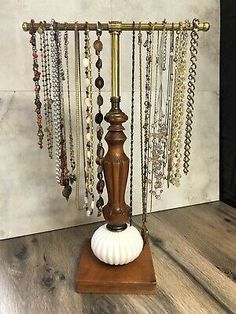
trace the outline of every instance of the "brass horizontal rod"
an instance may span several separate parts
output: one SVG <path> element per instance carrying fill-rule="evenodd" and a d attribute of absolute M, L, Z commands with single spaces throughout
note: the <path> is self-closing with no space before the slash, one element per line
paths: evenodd
<path fill-rule="evenodd" d="M 130 31 L 134 29 L 135 31 L 141 30 L 145 31 L 150 30 L 163 30 L 163 23 L 136 23 L 133 27 L 133 23 L 129 23 L 115 22 L 114 21 L 107 23 L 101 23 L 101 27 L 103 31 L 110 31 L 108 32 L 117 31 Z M 58 30 L 66 30 L 71 31 L 75 30 L 77 24 L 77 30 L 84 31 L 86 27 L 85 23 L 57 23 L 56 26 Z M 164 28 L 168 31 L 175 30 L 179 30 L 182 28 L 185 30 L 192 31 L 193 27 L 192 23 L 184 23 L 178 22 L 180 23 L 166 23 Z M 37 30 L 42 24 L 45 30 L 50 30 L 51 24 L 49 23 L 29 23 L 25 22 L 21 25 L 24 31 L 29 31 L 33 27 L 34 30 Z M 208 31 L 210 28 L 210 24 L 207 22 L 199 23 L 199 31 Z M 89 30 L 93 31 L 97 30 L 97 23 L 87 23 L 87 26 Z"/>

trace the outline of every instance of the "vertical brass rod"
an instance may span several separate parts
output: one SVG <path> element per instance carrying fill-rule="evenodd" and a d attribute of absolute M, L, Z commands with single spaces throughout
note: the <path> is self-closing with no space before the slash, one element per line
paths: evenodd
<path fill-rule="evenodd" d="M 119 64 L 120 60 L 119 59 L 119 40 L 120 32 L 114 31 L 112 32 L 111 33 L 111 73 L 112 71 L 111 80 L 111 97 L 115 97 L 116 98 L 120 97 L 120 76 L 119 69 L 120 71 Z"/>

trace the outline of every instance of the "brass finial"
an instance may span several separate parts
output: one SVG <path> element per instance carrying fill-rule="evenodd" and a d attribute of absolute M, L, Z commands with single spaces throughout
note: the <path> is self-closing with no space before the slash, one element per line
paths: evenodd
<path fill-rule="evenodd" d="M 28 23 L 27 22 L 23 22 L 22 27 L 22 28 L 24 31 L 28 31 L 29 30 L 28 25 Z"/>
<path fill-rule="evenodd" d="M 203 22 L 203 31 L 208 31 L 210 28 L 210 23 L 206 22 Z"/>

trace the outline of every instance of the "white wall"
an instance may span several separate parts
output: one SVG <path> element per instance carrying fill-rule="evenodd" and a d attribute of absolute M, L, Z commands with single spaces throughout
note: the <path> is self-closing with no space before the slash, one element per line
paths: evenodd
<path fill-rule="evenodd" d="M 54 163 L 48 160 L 46 150 L 41 151 L 37 148 L 35 135 L 36 131 L 32 89 L 31 52 L 28 34 L 23 32 L 21 28 L 22 22 L 32 19 L 50 21 L 52 17 L 61 22 L 70 21 L 97 21 L 106 22 L 110 20 L 134 21 L 162 21 L 165 17 L 169 22 L 197 18 L 203 21 L 208 21 L 212 24 L 210 32 L 200 34 L 198 71 L 197 76 L 196 104 L 192 145 L 191 172 L 188 177 L 184 177 L 180 188 L 165 189 L 162 199 L 154 204 L 154 209 L 159 210 L 216 200 L 218 199 L 218 99 L 219 77 L 218 73 L 219 57 L 219 5 L 218 0 L 203 1 L 181 0 L 160 1 L 151 0 L 147 1 L 139 0 L 126 1 L 116 0 L 91 1 L 71 0 L 63 1 L 7 0 L 1 2 L 0 16 L 1 24 L 0 59 L 0 216 L 0 239 L 92 222 L 96 220 L 96 215 L 92 218 L 87 218 L 84 212 L 76 209 L 74 196 L 68 203 L 61 197 L 61 190 L 54 181 Z M 122 34 L 121 45 L 121 83 L 122 109 L 129 114 L 130 100 L 130 34 Z M 109 35 L 103 34 L 104 46 L 103 56 L 105 68 L 103 72 L 106 82 L 104 93 L 107 100 L 105 108 L 109 108 L 110 74 L 110 58 Z M 136 160 L 136 168 L 134 203 L 134 214 L 140 213 L 140 206 L 141 202 L 139 172 L 139 160 Z M 136 144 L 138 137 L 138 119 L 136 119 Z M 127 153 L 129 145 L 127 141 L 126 146 Z M 128 121 L 125 128 L 129 128 Z M 138 143 L 135 149 L 139 149 Z"/>

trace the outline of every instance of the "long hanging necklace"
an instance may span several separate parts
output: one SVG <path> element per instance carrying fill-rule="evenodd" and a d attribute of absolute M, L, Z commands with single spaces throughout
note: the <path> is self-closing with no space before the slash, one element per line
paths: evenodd
<path fill-rule="evenodd" d="M 49 35 L 48 37 L 49 32 L 47 31 L 45 31 L 45 43 L 46 49 L 45 53 L 46 57 L 46 64 L 47 76 L 46 80 L 47 86 L 47 94 L 48 98 L 47 100 L 48 114 L 48 118 L 49 126 L 48 124 L 49 129 L 47 131 L 49 134 L 49 151 L 51 155 L 53 152 L 53 117 L 52 108 L 53 104 L 52 97 L 52 88 L 51 79 L 50 66 L 51 66 L 50 62 L 50 58 L 49 39 Z M 44 20 L 44 24 L 46 23 Z"/>
<path fill-rule="evenodd" d="M 56 179 L 59 184 L 61 183 L 61 178 L 62 174 L 61 167 L 61 157 L 60 159 L 61 151 L 60 145 L 61 141 L 61 133 L 60 129 L 61 111 L 60 95 L 59 90 L 59 73 L 58 56 L 57 58 L 58 50 L 57 52 L 56 32 L 54 29 L 54 25 L 55 21 L 53 19 L 51 22 L 50 40 L 51 38 L 51 49 L 52 71 L 52 86 L 54 106 L 53 107 L 53 118 L 54 122 L 55 138 L 56 145 L 55 149 L 56 159 Z"/>
<path fill-rule="evenodd" d="M 185 136 L 184 147 L 184 157 L 183 170 L 185 174 L 188 174 L 189 170 L 190 153 L 191 145 L 192 130 L 193 118 L 194 102 L 195 90 L 196 76 L 198 45 L 199 36 L 198 33 L 199 29 L 198 27 L 199 23 L 199 19 L 194 19 L 193 22 L 193 29 L 191 33 L 190 48 L 190 63 L 188 80 L 187 99 L 187 107 Z"/>
<path fill-rule="evenodd" d="M 153 129 L 152 140 L 152 148 L 150 158 L 152 165 L 152 173 L 153 179 L 148 183 L 152 183 L 151 196 L 154 195 L 158 200 L 163 190 L 164 171 L 165 165 L 165 150 L 166 134 L 167 132 L 165 122 L 165 111 L 163 107 L 163 72 L 166 71 L 166 52 L 167 36 L 167 32 L 165 28 L 166 21 L 164 19 L 163 24 L 163 30 L 161 35 L 160 44 L 160 51 L 158 55 L 158 61 L 157 66 L 159 71 L 158 75 L 159 81 L 158 98 L 157 95 L 157 76 L 156 74 L 155 91 L 155 101 L 154 120 L 152 125 Z"/>
<path fill-rule="evenodd" d="M 168 176 L 167 180 L 171 183 L 176 186 L 180 186 L 181 172 L 182 149 L 183 143 L 182 144 L 183 126 L 184 103 L 185 91 L 185 86 L 187 63 L 187 31 L 181 30 L 176 39 L 175 72 L 175 76 L 174 91 L 173 100 L 172 123 L 171 134 L 170 147 L 168 161 Z"/>
<path fill-rule="evenodd" d="M 34 103 L 36 107 L 35 111 L 37 115 L 37 121 L 38 129 L 37 133 L 38 139 L 38 144 L 41 149 L 43 148 L 43 139 L 44 135 L 43 131 L 42 122 L 41 108 L 42 104 L 40 98 L 40 77 L 41 73 L 39 72 L 38 57 L 37 47 L 36 40 L 36 32 L 34 29 L 34 20 L 31 20 L 31 23 L 32 27 L 29 31 L 30 35 L 31 35 L 30 42 L 32 46 L 33 67 L 33 71 L 34 75 L 33 80 L 35 85 L 34 89 L 35 95 L 35 99 Z"/>
<path fill-rule="evenodd" d="M 139 65 L 139 100 L 140 128 L 140 145 L 141 157 L 140 164 L 141 170 L 141 185 L 142 205 L 142 226 L 143 224 L 142 231 L 144 235 L 145 233 L 146 228 L 144 228 L 146 221 L 146 210 L 145 205 L 146 193 L 145 195 L 146 190 L 145 189 L 144 174 L 143 170 L 144 168 L 143 143 L 144 143 L 143 134 L 143 82 L 142 78 L 143 74 L 142 67 L 142 47 L 143 43 L 142 40 L 141 23 L 139 23 L 138 43 Z"/>
<path fill-rule="evenodd" d="M 73 183 L 75 179 L 73 175 L 73 173 L 70 177 L 67 162 L 67 152 L 66 137 L 66 133 L 65 112 L 64 100 L 63 85 L 63 81 L 65 81 L 65 75 L 63 67 L 62 54 L 61 33 L 62 32 L 58 32 L 58 44 L 59 42 L 58 48 L 59 52 L 58 57 L 59 64 L 60 80 L 60 89 L 61 111 L 61 121 L 60 125 L 61 131 L 61 140 L 62 138 L 61 147 L 61 167 L 63 176 L 62 178 L 61 185 L 64 186 L 62 193 L 63 196 L 68 200 L 70 195 L 72 192 L 72 188 L 70 184 L 70 180 L 72 184 Z"/>
<path fill-rule="evenodd" d="M 150 166 L 151 171 L 151 175 L 149 181 L 150 184 L 151 182 L 150 194 L 151 192 L 150 201 L 150 212 L 152 211 L 153 201 L 153 196 L 155 193 L 153 192 L 154 184 L 154 169 L 153 154 L 153 150 L 155 146 L 156 131 L 157 133 L 156 127 L 158 123 L 158 114 L 157 97 L 158 91 L 157 93 L 158 87 L 158 76 L 159 58 L 160 60 L 159 51 L 159 32 L 158 30 L 157 34 L 154 39 L 155 39 L 153 43 L 153 49 L 155 49 L 155 55 L 153 55 L 153 77 L 154 85 L 153 83 L 154 91 L 154 103 L 152 115 L 153 115 L 153 119 L 151 123 L 150 124 L 151 129 L 150 138 L 150 151 L 151 149 L 149 160 L 151 163 L 151 168 Z"/>
<path fill-rule="evenodd" d="M 167 105 L 166 118 L 167 137 L 166 154 L 167 174 L 166 179 L 168 176 L 168 157 L 170 153 L 171 130 L 172 116 L 172 111 L 173 91 L 174 71 L 174 52 L 175 52 L 174 48 L 175 42 L 174 23 L 172 25 L 172 30 L 170 34 L 170 41 L 169 60 L 168 79 L 167 88 L 167 92 L 166 107 Z M 169 188 L 169 180 L 167 180 L 167 185 Z"/>
<path fill-rule="evenodd" d="M 130 226 L 132 223 L 132 217 L 133 197 L 133 160 L 134 140 L 134 103 L 135 97 L 134 99 L 135 93 L 135 85 L 134 87 L 135 81 L 135 22 L 133 22 L 132 41 L 132 57 L 131 80 L 131 110 L 130 137 Z"/>
<path fill-rule="evenodd" d="M 68 38 L 68 31 L 66 30 L 64 34 L 64 54 L 66 66 L 66 74 L 67 94 L 68 107 L 69 133 L 69 152 L 70 162 L 71 172 L 69 176 L 69 184 L 73 184 L 76 179 L 76 177 L 74 173 L 75 167 L 76 165 L 75 160 L 74 143 L 72 127 L 72 120 L 71 107 L 70 88 L 70 82 L 69 63 L 69 56 L 68 47 L 69 43 Z"/>
<path fill-rule="evenodd" d="M 144 113 L 144 122 L 143 126 L 144 131 L 143 138 L 143 167 L 142 172 L 143 201 L 142 232 L 142 236 L 145 243 L 148 233 L 146 226 L 147 203 L 148 189 L 148 166 L 149 144 L 149 125 L 151 106 L 151 67 L 152 57 L 151 53 L 152 49 L 152 33 L 150 29 L 147 33 L 147 38 L 143 46 L 146 48 L 146 57 L 145 90 Z"/>
<path fill-rule="evenodd" d="M 70 82 L 69 61 L 69 53 L 68 49 L 69 43 L 68 36 L 68 32 L 69 31 L 65 30 L 64 37 L 64 53 L 66 68 L 66 77 L 67 97 L 68 106 L 69 134 L 69 149 L 70 165 L 71 171 L 68 177 L 66 184 L 62 193 L 65 198 L 68 199 L 72 191 L 72 187 L 71 186 L 76 180 L 76 175 L 74 174 L 75 166 L 76 166 L 75 159 L 74 143 L 72 127 L 72 119 L 71 108 L 70 87 Z"/>
<path fill-rule="evenodd" d="M 75 25 L 74 38 L 75 36 L 75 86 L 76 108 L 76 204 L 78 209 L 80 209 L 79 205 L 80 205 L 80 163 L 81 144 L 80 143 L 80 129 L 82 136 L 82 155 L 83 163 L 84 181 L 86 177 L 86 173 L 85 171 L 86 167 L 85 158 L 85 144 L 84 131 L 83 114 L 82 101 L 81 74 L 80 51 L 80 34 L 78 30 L 78 22 Z M 88 198 L 88 195 L 85 195 L 85 203 Z"/>
<path fill-rule="evenodd" d="M 51 89 L 50 66 L 50 58 L 49 51 L 48 34 L 44 28 L 44 24 L 42 23 L 38 29 L 39 30 L 37 30 L 40 35 L 40 46 L 41 58 L 42 76 L 42 80 L 44 100 L 44 109 L 45 121 L 46 125 L 45 130 L 47 137 L 47 145 L 49 156 L 52 160 L 53 156 L 53 129 L 52 112 L 52 108 Z"/>
<path fill-rule="evenodd" d="M 89 199 L 85 199 L 85 206 L 88 216 L 92 214 L 94 209 L 94 157 L 93 146 L 94 142 L 93 127 L 93 110 L 92 87 L 92 73 L 91 62 L 90 39 L 88 27 L 88 23 L 86 23 L 85 36 L 85 57 L 83 60 L 83 64 L 85 68 L 85 76 L 86 96 L 85 100 L 86 110 L 86 132 L 87 130 L 86 137 L 86 194 L 91 197 L 91 204 L 90 209 L 88 205 Z"/>
<path fill-rule="evenodd" d="M 72 191 L 72 189 L 69 183 L 67 164 L 66 142 L 65 133 L 65 118 L 64 114 L 63 93 L 63 85 L 62 80 L 64 80 L 64 74 L 62 66 L 61 38 L 61 34 L 56 28 L 56 23 L 53 19 L 51 22 L 51 45 L 52 67 L 52 82 L 54 109 L 53 115 L 54 123 L 55 134 L 56 148 L 56 179 L 58 183 L 64 187 L 62 193 L 64 197 L 68 200 L 69 197 Z"/>
<path fill-rule="evenodd" d="M 103 135 L 103 129 L 101 125 L 103 119 L 103 115 L 101 111 L 101 108 L 103 104 L 103 98 L 101 94 L 101 90 L 104 86 L 104 81 L 101 76 L 102 60 L 100 54 L 103 48 L 103 43 L 102 45 L 101 39 L 102 31 L 100 21 L 97 24 L 97 29 L 96 33 L 98 38 L 95 40 L 93 45 L 97 56 L 96 67 L 98 71 L 98 75 L 95 81 L 95 85 L 98 90 L 97 103 L 98 107 L 98 111 L 95 117 L 95 121 L 97 125 L 97 137 L 98 141 L 97 148 L 97 156 L 96 160 L 97 168 L 97 177 L 98 181 L 96 187 L 99 197 L 96 202 L 96 206 L 98 211 L 97 216 L 101 216 L 104 203 L 102 196 L 103 191 L 105 184 L 103 179 L 103 175 L 102 160 L 104 156 L 104 150 L 102 141 Z"/>

